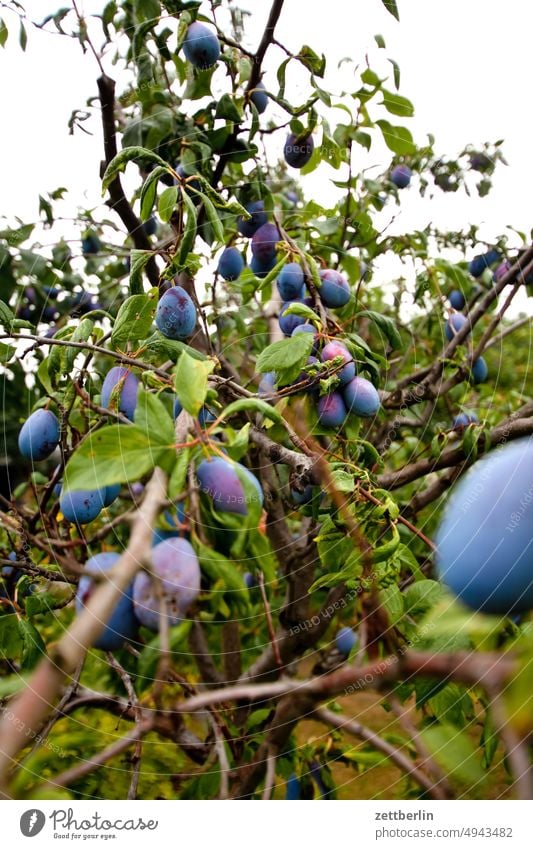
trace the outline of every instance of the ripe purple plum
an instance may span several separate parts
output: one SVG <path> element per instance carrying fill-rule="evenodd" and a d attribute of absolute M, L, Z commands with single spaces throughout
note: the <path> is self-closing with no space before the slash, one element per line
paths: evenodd
<path fill-rule="evenodd" d="M 247 238 L 252 238 L 256 231 L 262 226 L 267 223 L 267 216 L 264 210 L 264 203 L 262 200 L 258 200 L 245 205 L 245 209 L 251 214 L 251 218 L 246 220 L 240 216 L 237 220 L 237 228 L 242 235 Z"/>
<path fill-rule="evenodd" d="M 478 422 L 478 418 L 476 414 L 471 412 L 462 412 L 455 417 L 453 421 L 453 429 L 460 431 L 471 424 Z"/>
<path fill-rule="evenodd" d="M 322 362 L 327 362 L 340 356 L 346 365 L 341 368 L 337 373 L 339 377 L 341 386 L 345 385 L 351 381 L 356 375 L 356 366 L 353 357 L 347 349 L 341 342 L 335 341 L 331 341 L 325 345 L 321 353 Z"/>
<path fill-rule="evenodd" d="M 401 164 L 393 168 L 390 174 L 391 181 L 397 188 L 402 189 L 406 188 L 410 183 L 412 175 L 411 169 L 407 165 Z"/>
<path fill-rule="evenodd" d="M 474 278 L 478 278 L 482 275 L 486 268 L 488 268 L 493 265 L 501 259 L 501 254 L 496 249 L 491 249 L 485 253 L 477 256 L 469 263 L 468 269 L 470 273 Z"/>
<path fill-rule="evenodd" d="M 505 260 L 498 265 L 493 274 L 493 282 L 497 283 L 508 273 L 512 266 L 512 264 L 509 260 Z"/>
<path fill-rule="evenodd" d="M 358 643 L 358 637 L 350 627 L 342 627 L 337 633 L 335 639 L 335 644 L 337 649 L 344 657 L 348 657 L 352 649 Z"/>
<path fill-rule="evenodd" d="M 285 161 L 289 166 L 300 169 L 308 163 L 312 156 L 314 149 L 314 142 L 311 135 L 303 138 L 297 137 L 294 133 L 290 133 L 286 139 L 283 152 Z"/>
<path fill-rule="evenodd" d="M 137 402 L 137 396 L 139 385 L 139 380 L 127 367 L 115 366 L 110 369 L 105 378 L 102 386 L 101 397 L 102 406 L 107 409 L 111 409 L 113 391 L 116 389 L 118 396 L 115 408 L 131 421 L 133 421 Z"/>
<path fill-rule="evenodd" d="M 191 336 L 196 326 L 197 314 L 193 301 L 185 290 L 180 286 L 174 286 L 162 295 L 157 306 L 155 322 L 158 328 L 163 335 L 170 339 L 179 340 L 185 339 Z"/>
<path fill-rule="evenodd" d="M 347 418 L 348 412 L 342 396 L 339 392 L 333 392 L 320 398 L 317 405 L 318 417 L 321 424 L 326 427 L 333 427 L 338 428 L 342 426 Z"/>
<path fill-rule="evenodd" d="M 260 484 L 256 477 L 245 467 L 240 464 L 231 462 L 221 457 L 213 457 L 201 462 L 197 469 L 197 478 L 201 491 L 209 495 L 215 508 L 220 511 L 244 515 L 248 514 L 247 498 L 237 472 L 236 467 L 244 474 L 253 485 L 256 491 L 256 497 L 260 504 L 263 505 L 263 492 Z"/>
<path fill-rule="evenodd" d="M 32 413 L 21 428 L 18 438 L 18 445 L 21 455 L 34 462 L 46 459 L 51 455 L 58 445 L 60 440 L 60 426 L 59 421 L 53 412 L 41 408 Z"/>
<path fill-rule="evenodd" d="M 343 387 L 343 396 L 348 411 L 364 418 L 374 417 L 380 408 L 380 400 L 378 392 L 372 383 L 368 380 L 362 377 L 357 376 Z"/>
<path fill-rule="evenodd" d="M 486 361 L 481 356 L 473 363 L 471 371 L 472 377 L 474 384 L 478 384 L 486 381 L 488 376 L 488 367 Z"/>
<path fill-rule="evenodd" d="M 100 513 L 104 505 L 105 489 L 91 490 L 65 491 L 62 487 L 59 504 L 61 512 L 66 520 L 72 523 L 79 525 L 87 524 L 94 520 Z"/>
<path fill-rule="evenodd" d="M 158 543 L 152 550 L 152 568 L 160 583 L 162 597 L 165 602 L 166 612 L 170 626 L 178 625 L 199 595 L 201 575 L 198 559 L 191 544 L 184 538 L 174 537 Z M 133 603 L 135 615 L 141 624 L 155 632 L 159 631 L 160 623 L 160 603 L 156 584 L 146 572 L 139 572 L 134 579 L 133 588 Z"/>
<path fill-rule="evenodd" d="M 121 490 L 121 484 L 116 484 L 104 487 L 103 506 L 106 507 L 110 506 L 116 499 L 119 495 Z"/>
<path fill-rule="evenodd" d="M 296 327 L 305 324 L 305 318 L 294 314 L 283 315 L 284 312 L 292 303 L 301 301 L 292 301 L 282 305 L 279 318 L 279 325 L 285 336 L 291 336 Z"/>
<path fill-rule="evenodd" d="M 462 310 L 466 303 L 463 293 L 459 290 L 452 290 L 448 296 L 450 304 L 454 310 Z"/>
<path fill-rule="evenodd" d="M 271 270 L 275 267 L 276 263 L 276 259 L 275 255 L 272 259 L 265 263 L 260 261 L 253 255 L 250 265 L 250 267 L 255 276 L 261 279 L 266 277 Z"/>
<path fill-rule="evenodd" d="M 319 290 L 319 296 L 325 306 L 334 309 L 340 308 L 346 305 L 350 299 L 350 288 L 347 280 L 341 273 L 333 269 L 324 269 L 320 271 L 320 277 L 322 284 Z"/>
<path fill-rule="evenodd" d="M 120 598 L 106 622 L 105 627 L 98 638 L 93 643 L 94 647 L 106 651 L 115 651 L 119 649 L 127 642 L 134 640 L 137 634 L 138 624 L 134 614 L 132 595 L 132 585 L 130 585 Z M 95 578 L 99 578 L 111 569 L 121 556 L 114 552 L 103 552 L 91 558 L 85 565 L 85 570 L 88 574 L 83 575 L 80 579 L 76 595 L 75 606 L 78 614 L 84 610 L 89 599 L 95 588 Z"/>
<path fill-rule="evenodd" d="M 469 320 L 462 313 L 456 312 L 451 315 L 446 324 L 445 329 L 446 340 L 451 341 L 454 337 Z"/>
<path fill-rule="evenodd" d="M 233 281 L 238 279 L 244 268 L 244 260 L 239 250 L 234 247 L 229 247 L 224 250 L 220 257 L 218 264 L 218 273 L 227 281 Z"/>
<path fill-rule="evenodd" d="M 280 241 L 281 237 L 278 227 L 274 224 L 268 222 L 260 227 L 254 234 L 252 238 L 251 245 L 252 254 L 257 260 L 263 264 L 267 264 L 273 260 L 276 256 L 276 244 Z"/>
<path fill-rule="evenodd" d="M 300 265 L 295 262 L 284 265 L 279 274 L 277 282 L 277 286 L 280 296 L 284 302 L 304 297 L 304 272 Z"/>
<path fill-rule="evenodd" d="M 195 21 L 188 28 L 183 45 L 184 52 L 187 59 L 193 66 L 199 69 L 206 69 L 214 65 L 220 57 L 220 43 L 215 33 L 202 23 Z"/>
<path fill-rule="evenodd" d="M 275 372 L 268 372 L 263 375 L 259 384 L 258 391 L 259 397 L 269 396 L 274 394 L 276 390 L 276 376 Z"/>
<path fill-rule="evenodd" d="M 265 87 L 264 83 L 260 81 L 252 92 L 250 99 L 256 108 L 259 114 L 264 113 L 268 105 L 268 100 L 269 100 Z"/>

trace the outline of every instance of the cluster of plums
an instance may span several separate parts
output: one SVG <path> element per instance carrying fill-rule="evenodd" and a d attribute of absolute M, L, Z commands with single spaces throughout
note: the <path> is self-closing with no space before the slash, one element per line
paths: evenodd
<path fill-rule="evenodd" d="M 445 337 L 450 342 L 454 337 L 467 323 L 468 319 L 463 313 L 454 311 L 447 320 L 445 327 Z M 470 373 L 472 382 L 477 385 L 486 381 L 488 377 L 488 366 L 483 356 L 479 356 L 471 365 Z M 455 303 L 459 303 L 459 299 L 454 297 Z M 452 302 L 450 295 L 450 304 Z M 455 294 L 452 291 L 451 295 Z"/>

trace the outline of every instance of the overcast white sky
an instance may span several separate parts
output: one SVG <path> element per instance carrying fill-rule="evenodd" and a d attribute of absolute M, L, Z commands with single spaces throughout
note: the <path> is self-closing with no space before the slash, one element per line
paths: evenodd
<path fill-rule="evenodd" d="M 531 162 L 531 33 L 533 29 L 533 6 L 524 0 L 450 0 L 399 0 L 400 25 L 386 11 L 380 0 L 331 0 L 305 3 L 286 0 L 277 32 L 278 39 L 296 51 L 304 42 L 327 55 L 332 90 L 350 89 L 352 82 L 349 66 L 337 73 L 337 62 L 346 55 L 361 63 L 368 51 L 370 59 L 392 57 L 401 65 L 401 92 L 415 103 L 416 115 L 408 124 L 419 144 L 425 141 L 427 131 L 436 135 L 438 152 L 454 154 L 467 144 L 505 138 L 504 152 L 510 166 L 497 173 L 493 192 L 484 202 L 461 194 L 440 195 L 437 201 L 421 200 L 413 189 L 404 193 L 395 231 L 424 226 L 430 220 L 441 226 L 457 229 L 474 221 L 484 224 L 482 234 L 489 239 L 509 224 L 528 232 L 531 228 L 532 167 Z M 67 122 L 73 108 L 83 107 L 88 96 L 95 95 L 96 66 L 91 54 L 83 55 L 76 41 L 30 29 L 26 55 L 18 49 L 13 29 L 6 50 L 0 50 L 0 72 L 3 82 L 2 170 L 0 214 L 18 215 L 27 220 L 37 218 L 37 195 L 61 185 L 69 186 L 72 206 L 99 202 L 98 170 L 102 151 L 98 120 L 92 123 L 95 136 L 68 135 Z M 316 173 L 304 178 L 304 193 L 327 202 L 334 196 L 330 181 L 339 174 L 324 164 Z M 270 7 L 270 0 L 238 0 L 241 6 L 253 11 L 248 30 L 250 47 L 256 46 Z M 40 19 L 66 2 L 44 0 L 26 0 L 29 17 Z M 267 86 L 275 83 L 274 52 L 265 61 Z M 104 0 L 80 0 L 86 13 L 102 10 Z M 383 169 L 388 162 L 386 150 L 375 150 L 372 161 Z M 376 32 L 384 36 L 388 48 L 378 52 L 374 40 Z"/>

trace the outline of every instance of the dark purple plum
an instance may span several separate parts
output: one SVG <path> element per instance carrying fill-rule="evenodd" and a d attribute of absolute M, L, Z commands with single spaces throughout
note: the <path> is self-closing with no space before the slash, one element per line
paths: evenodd
<path fill-rule="evenodd" d="M 284 302 L 304 297 L 304 272 L 300 265 L 295 262 L 284 265 L 279 274 L 277 282 L 277 286 L 280 296 Z"/>
<path fill-rule="evenodd" d="M 321 353 L 322 362 L 327 362 L 341 356 L 346 365 L 337 372 L 342 386 L 348 383 L 356 376 L 356 366 L 352 356 L 344 345 L 337 341 L 331 341 L 325 345 Z"/>
<path fill-rule="evenodd" d="M 291 335 L 292 336 L 302 333 L 307 333 L 313 335 L 314 343 L 314 350 L 316 350 L 316 344 L 318 341 L 318 332 L 315 326 L 307 323 L 305 323 L 295 327 Z"/>
<path fill-rule="evenodd" d="M 102 247 L 100 240 L 95 234 L 87 234 L 82 240 L 82 251 L 84 255 L 90 255 L 99 253 Z"/>
<path fill-rule="evenodd" d="M 104 507 L 110 506 L 116 499 L 119 495 L 121 490 L 121 484 L 114 484 L 116 485 L 111 485 L 104 488 L 104 492 L 103 503 Z"/>
<path fill-rule="evenodd" d="M 346 406 L 349 412 L 353 413 L 360 417 L 367 418 L 373 417 L 378 411 L 380 407 L 380 400 L 378 392 L 372 383 L 365 378 L 357 376 L 343 387 L 343 395 Z"/>
<path fill-rule="evenodd" d="M 283 304 L 280 310 L 279 323 L 281 329 L 285 336 L 291 336 L 295 328 L 305 323 L 305 318 L 294 314 L 291 314 L 284 316 L 283 313 L 293 302 L 289 302 L 284 304 Z"/>
<path fill-rule="evenodd" d="M 334 309 L 340 308 L 346 305 L 350 299 L 350 288 L 347 280 L 341 273 L 333 269 L 325 269 L 320 271 L 320 277 L 322 284 L 319 290 L 319 296 L 325 306 Z"/>
<path fill-rule="evenodd" d="M 207 494 L 211 497 L 215 509 L 224 512 L 236 513 L 242 515 L 248 515 L 247 502 L 243 487 L 236 471 L 236 466 L 248 478 L 255 488 L 259 502 L 263 505 L 263 494 L 261 486 L 256 477 L 245 467 L 237 463 L 233 463 L 221 457 L 213 457 L 201 462 L 197 469 L 197 478 L 201 491 Z"/>
<path fill-rule="evenodd" d="M 411 169 L 406 165 L 399 164 L 393 168 L 390 174 L 391 181 L 397 188 L 402 189 L 407 187 L 410 183 L 412 175 Z"/>
<path fill-rule="evenodd" d="M 274 224 L 268 222 L 257 229 L 252 238 L 251 245 L 252 254 L 257 260 L 263 264 L 267 264 L 276 258 L 276 245 L 281 239 L 278 227 Z"/>
<path fill-rule="evenodd" d="M 306 485 L 302 491 L 299 491 L 291 487 L 290 493 L 290 497 L 293 502 L 298 505 L 302 505 L 306 504 L 310 502 L 313 496 L 313 487 L 310 485 Z"/>
<path fill-rule="evenodd" d="M 253 574 L 249 572 L 245 572 L 243 576 L 244 584 L 245 582 L 246 588 L 250 590 L 258 586 L 258 582 L 256 578 Z"/>
<path fill-rule="evenodd" d="M 474 384 L 478 384 L 486 381 L 488 376 L 488 367 L 486 362 L 483 357 L 480 356 L 473 364 L 471 369 L 472 377 Z"/>
<path fill-rule="evenodd" d="M 358 637 L 350 627 L 342 627 L 337 633 L 335 639 L 335 644 L 337 649 L 344 657 L 348 657 L 352 649 L 358 643 Z"/>
<path fill-rule="evenodd" d="M 106 651 L 115 651 L 119 649 L 127 642 L 134 640 L 137 634 L 138 624 L 134 614 L 132 595 L 132 585 L 130 585 L 120 598 L 107 621 L 104 629 L 98 638 L 93 642 L 94 647 Z M 85 565 L 85 574 L 80 579 L 76 595 L 75 607 L 78 614 L 83 611 L 95 587 L 95 578 L 99 578 L 111 569 L 119 559 L 120 555 L 114 552 L 103 552 L 91 558 Z"/>
<path fill-rule="evenodd" d="M 162 295 L 159 301 L 155 318 L 156 324 L 161 333 L 168 338 L 178 340 L 190 337 L 195 329 L 197 318 L 197 313 L 193 301 L 185 290 L 180 286 L 174 286 Z"/>
<path fill-rule="evenodd" d="M 521 439 L 496 448 L 474 464 L 470 470 L 455 484 L 436 534 L 437 553 L 436 564 L 439 577 L 469 608 L 495 614 L 506 615 L 533 609 L 533 581 L 531 565 L 531 546 L 533 519 L 533 500 L 531 496 L 531 470 L 533 466 L 533 442 L 529 439 Z"/>
<path fill-rule="evenodd" d="M 268 101 L 269 99 L 266 93 L 265 86 L 263 82 L 259 82 L 256 86 L 252 93 L 250 98 L 252 102 L 256 108 L 259 114 L 264 113 L 268 105 Z"/>
<path fill-rule="evenodd" d="M 244 268 L 244 261 L 242 255 L 238 249 L 234 247 L 229 247 L 224 250 L 220 257 L 218 264 L 218 273 L 227 281 L 233 281 L 238 279 Z"/>
<path fill-rule="evenodd" d="M 478 418 L 476 414 L 467 412 L 462 412 L 455 417 L 453 421 L 453 430 L 462 430 L 466 427 L 473 423 L 478 423 Z"/>
<path fill-rule="evenodd" d="M 173 413 L 174 419 L 176 419 L 183 409 L 182 405 L 178 397 L 176 397 L 174 402 L 173 409 Z"/>
<path fill-rule="evenodd" d="M 276 258 L 275 256 L 269 261 L 265 263 L 261 262 L 257 258 L 253 256 L 250 265 L 250 267 L 255 276 L 261 279 L 266 277 L 271 270 L 275 267 L 276 263 Z"/>
<path fill-rule="evenodd" d="M 237 218 L 237 226 L 240 233 L 247 238 L 251 238 L 260 227 L 267 223 L 267 216 L 264 210 L 264 203 L 262 200 L 258 200 L 245 205 L 245 209 L 251 214 L 251 218 L 246 220 L 241 217 Z"/>
<path fill-rule="evenodd" d="M 512 264 L 509 260 L 505 260 L 498 265 L 493 274 L 493 282 L 497 283 L 508 273 L 512 266 Z"/>
<path fill-rule="evenodd" d="M 206 69 L 214 65 L 218 60 L 220 56 L 220 44 L 216 34 L 202 23 L 197 21 L 189 25 L 183 45 L 184 52 L 187 59 L 194 67 L 201 69 Z"/>
<path fill-rule="evenodd" d="M 60 440 L 60 424 L 54 413 L 44 409 L 39 409 L 30 415 L 20 430 L 18 438 L 18 444 L 20 452 L 25 458 L 34 462 L 46 459 L 51 455 L 58 445 Z"/>
<path fill-rule="evenodd" d="M 142 224 L 142 228 L 146 236 L 150 237 L 156 234 L 158 226 L 156 216 L 152 216 Z"/>
<path fill-rule="evenodd" d="M 348 414 L 342 395 L 338 391 L 333 393 L 320 397 L 317 407 L 319 422 L 326 427 L 333 427 L 337 428 L 341 427 L 344 423 Z"/>
<path fill-rule="evenodd" d="M 486 268 L 488 268 L 493 265 L 501 259 L 501 254 L 496 249 L 492 249 L 485 253 L 477 256 L 469 263 L 468 269 L 470 273 L 474 278 L 478 278 L 482 275 Z"/>
<path fill-rule="evenodd" d="M 166 610 L 170 626 L 177 625 L 184 617 L 191 606 L 199 595 L 201 575 L 198 559 L 190 542 L 180 537 L 172 537 L 157 544 L 152 550 L 152 566 L 154 574 L 159 578 L 163 598 L 166 604 Z M 160 604 L 156 584 L 146 572 L 142 571 L 136 575 L 133 585 L 133 601 L 135 614 L 140 623 L 154 632 L 160 631 Z"/>
<path fill-rule="evenodd" d="M 468 319 L 461 313 L 456 312 L 451 315 L 446 324 L 445 329 L 445 335 L 447 340 L 451 341 L 455 335 L 466 324 Z"/>
<path fill-rule="evenodd" d="M 61 492 L 59 505 L 62 513 L 65 519 L 70 522 L 79 525 L 87 524 L 94 520 L 100 513 L 104 505 L 105 489 L 91 490 L 65 491 L 64 487 Z"/>
<path fill-rule="evenodd" d="M 300 169 L 308 163 L 312 156 L 314 149 L 314 143 L 311 135 L 304 138 L 299 138 L 292 133 L 287 136 L 285 143 L 283 152 L 285 161 L 289 166 Z"/>
<path fill-rule="evenodd" d="M 450 304 L 454 310 L 462 310 L 466 303 L 464 296 L 460 290 L 452 290 L 448 297 Z"/>
<path fill-rule="evenodd" d="M 115 388 L 121 386 L 117 389 L 118 397 L 114 407 L 131 421 L 133 421 L 137 402 L 137 396 L 139 384 L 139 380 L 128 368 L 120 366 L 115 366 L 110 369 L 105 378 L 102 386 L 101 397 L 102 406 L 107 409 L 111 409 L 112 397 Z"/>

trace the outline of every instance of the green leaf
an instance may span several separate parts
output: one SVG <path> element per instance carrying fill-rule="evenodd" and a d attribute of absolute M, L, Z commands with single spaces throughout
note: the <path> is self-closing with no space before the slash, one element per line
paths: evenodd
<path fill-rule="evenodd" d="M 177 458 L 171 473 L 168 486 L 168 497 L 173 500 L 179 496 L 185 489 L 187 474 L 190 458 L 190 450 L 186 448 L 180 448 L 177 453 Z"/>
<path fill-rule="evenodd" d="M 400 20 L 396 0 L 382 0 L 383 4 L 389 13 L 393 16 L 399 21 Z"/>
<path fill-rule="evenodd" d="M 353 475 L 342 469 L 335 469 L 332 473 L 332 480 L 336 489 L 340 492 L 344 492 L 353 493 L 355 488 L 355 479 Z"/>
<path fill-rule="evenodd" d="M 138 426 L 118 424 L 103 428 L 87 436 L 72 455 L 67 464 L 64 477 L 64 487 L 72 491 L 95 489 L 114 484 L 136 481 L 164 460 L 167 452 L 172 446 L 155 439 Z"/>
<path fill-rule="evenodd" d="M 321 78 L 323 77 L 326 65 L 326 58 L 323 54 L 320 58 L 313 49 L 307 45 L 303 45 L 296 57 L 310 72 Z"/>
<path fill-rule="evenodd" d="M 146 338 L 152 326 L 158 301 L 158 290 L 154 286 L 148 293 L 133 295 L 126 299 L 119 309 L 112 332 L 111 341 L 113 347 L 124 349 L 127 343 Z"/>
<path fill-rule="evenodd" d="M 16 614 L 7 614 L 0 616 L 0 657 L 10 659 L 18 655 L 20 651 L 21 640 L 18 625 L 18 619 Z"/>
<path fill-rule="evenodd" d="M 235 101 L 227 92 L 218 101 L 216 109 L 215 118 L 224 119 L 234 123 L 240 123 L 242 120 L 242 113 Z"/>
<path fill-rule="evenodd" d="M 131 295 L 143 294 L 142 275 L 142 271 L 152 256 L 152 252 L 143 250 L 133 249 L 131 252 L 131 259 L 130 280 L 129 282 Z"/>
<path fill-rule="evenodd" d="M 402 117 L 412 117 L 414 114 L 414 106 L 408 99 L 395 93 L 383 89 L 384 100 L 382 105 L 392 114 Z"/>
<path fill-rule="evenodd" d="M 197 416 L 205 401 L 208 385 L 208 376 L 213 370 L 215 364 L 213 360 L 196 360 L 184 351 L 181 355 L 174 370 L 174 386 L 183 408 L 193 416 Z"/>
<path fill-rule="evenodd" d="M 28 619 L 20 618 L 18 621 L 18 628 L 22 646 L 22 669 L 32 669 L 46 652 L 46 647 L 39 633 L 35 627 Z"/>
<path fill-rule="evenodd" d="M 197 538 L 193 538 L 193 544 L 199 560 L 202 571 L 214 582 L 221 581 L 226 589 L 237 591 L 246 590 L 245 584 L 242 576 L 233 563 L 227 558 L 202 543 Z"/>
<path fill-rule="evenodd" d="M 266 347 L 260 354 L 257 360 L 256 367 L 259 373 L 283 370 L 298 366 L 303 366 L 310 354 L 314 341 L 311 334 L 297 334 L 296 336 L 286 339 L 278 341 Z"/>
<path fill-rule="evenodd" d="M 187 212 L 184 229 L 181 240 L 179 252 L 179 263 L 183 265 L 194 245 L 197 229 L 197 212 L 194 203 L 183 186 L 181 192 L 182 201 Z"/>
<path fill-rule="evenodd" d="M 386 610 L 391 626 L 395 626 L 402 618 L 404 611 L 404 604 L 403 597 L 398 587 L 393 584 L 379 591 L 379 599 L 381 604 Z"/>
<path fill-rule="evenodd" d="M 435 603 L 439 601 L 442 595 L 442 586 L 436 581 L 424 579 L 414 583 L 403 592 L 405 609 L 409 616 L 415 617 L 425 614 Z"/>
<path fill-rule="evenodd" d="M 214 205 L 210 199 L 206 195 L 202 195 L 202 199 L 207 218 L 213 230 L 216 241 L 220 243 L 224 242 L 224 228 Z"/>
<path fill-rule="evenodd" d="M 15 318 L 14 314 L 7 304 L 0 300 L 0 323 L 4 326 L 7 331 L 9 331 L 12 323 Z"/>
<path fill-rule="evenodd" d="M 0 19 L 0 46 L 4 47 L 8 37 L 8 29 L 3 19 Z"/>
<path fill-rule="evenodd" d="M 384 140 L 388 148 L 396 154 L 401 155 L 412 155 L 416 153 L 416 147 L 410 132 L 406 127 L 392 125 L 387 121 L 382 119 L 375 122 L 382 131 Z"/>
<path fill-rule="evenodd" d="M 305 304 L 301 304 L 297 302 L 292 302 L 282 313 L 283 316 L 294 314 L 305 318 L 317 323 L 321 326 L 321 320 L 317 314 L 308 306 Z"/>
<path fill-rule="evenodd" d="M 364 310 L 358 313 L 359 316 L 365 316 L 375 323 L 379 329 L 383 332 L 393 349 L 397 349 L 402 348 L 402 339 L 392 319 L 380 313 L 370 310 Z"/>
<path fill-rule="evenodd" d="M 155 394 L 147 392 L 141 387 L 139 387 L 134 417 L 135 425 L 143 430 L 150 438 L 167 445 L 172 445 L 175 441 L 174 423 L 164 404 Z"/>
<path fill-rule="evenodd" d="M 225 420 L 235 413 L 241 411 L 257 412 L 269 419 L 275 423 L 282 423 L 283 419 L 279 411 L 263 400 L 256 398 L 244 398 L 231 403 L 224 410 L 222 414 Z"/>
<path fill-rule="evenodd" d="M 400 72 L 400 68 L 396 61 L 392 59 L 387 60 L 392 64 L 393 68 L 394 81 L 396 89 L 398 90 L 400 86 L 400 78 L 401 74 Z"/>
<path fill-rule="evenodd" d="M 478 786 L 484 782 L 486 777 L 479 761 L 479 757 L 475 747 L 466 733 L 449 724 L 442 724 L 419 729 L 421 739 L 436 761 L 450 777 L 470 786 Z"/>
<path fill-rule="evenodd" d="M 16 349 L 11 345 L 0 342 L 0 364 L 7 364 L 11 359 L 16 352 Z"/>
<path fill-rule="evenodd" d="M 178 194 L 178 186 L 169 186 L 160 195 L 158 203 L 158 212 L 159 216 L 164 223 L 168 223 L 170 220 L 177 202 Z"/>
<path fill-rule="evenodd" d="M 5 678 L 0 679 L 0 699 L 9 698 L 26 687 L 28 678 L 19 674 L 11 675 Z M 0 653 L 3 651 L 0 646 Z M 7 617 L 1 617 L 4 619 Z M 1 639 L 0 641 L 0 645 L 1 647 Z"/>
<path fill-rule="evenodd" d="M 169 168 L 167 163 L 153 151 L 142 147 L 126 147 L 118 153 L 108 165 L 102 179 L 102 196 L 119 173 L 123 172 L 128 162 L 136 160 L 155 162 L 162 167 L 168 172 Z"/>
<path fill-rule="evenodd" d="M 157 184 L 160 178 L 167 175 L 169 171 L 168 167 L 157 166 L 150 172 L 142 186 L 140 196 L 140 214 L 141 220 L 146 221 L 150 216 L 155 202 L 157 189 Z"/>

